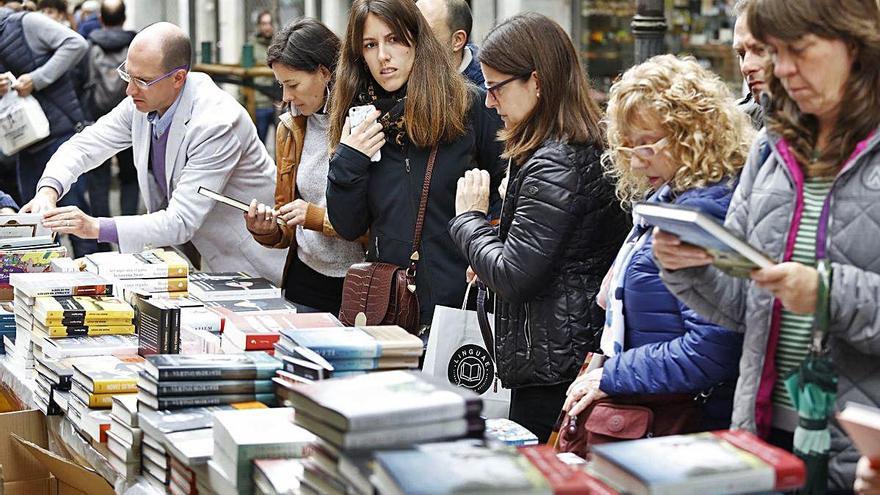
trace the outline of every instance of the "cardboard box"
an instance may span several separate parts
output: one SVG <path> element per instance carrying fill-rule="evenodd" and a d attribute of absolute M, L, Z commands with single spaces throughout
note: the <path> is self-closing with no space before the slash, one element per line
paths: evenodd
<path fill-rule="evenodd" d="M 31 410 L 0 414 L 0 479 L 2 483 L 1 495 L 113 495 L 113 489 L 100 475 L 48 451 L 46 447 L 48 443 L 45 417 L 40 411 Z"/>

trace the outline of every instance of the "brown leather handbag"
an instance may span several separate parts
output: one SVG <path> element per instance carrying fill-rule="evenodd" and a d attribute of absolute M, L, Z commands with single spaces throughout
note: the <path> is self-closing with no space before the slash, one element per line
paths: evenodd
<path fill-rule="evenodd" d="M 592 404 L 578 416 L 566 416 L 560 429 L 556 445 L 559 452 L 571 452 L 583 458 L 587 458 L 593 445 L 650 437 L 700 432 L 703 406 L 708 394 L 660 394 L 652 395 L 621 396 L 602 399 Z"/>
<path fill-rule="evenodd" d="M 436 145 L 431 151 L 427 165 L 414 232 L 412 253 L 409 267 L 405 268 L 393 264 L 380 262 L 370 262 L 354 264 L 348 270 L 344 281 L 339 320 L 346 325 L 398 325 L 413 334 L 418 334 L 420 317 L 419 301 L 416 292 L 416 276 L 421 238 L 431 179 L 438 149 Z"/>

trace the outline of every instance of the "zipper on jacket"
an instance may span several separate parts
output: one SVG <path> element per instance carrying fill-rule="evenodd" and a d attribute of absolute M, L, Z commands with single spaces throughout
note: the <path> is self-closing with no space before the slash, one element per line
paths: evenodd
<path fill-rule="evenodd" d="M 524 326 L 523 325 L 526 345 L 526 360 L 530 359 L 531 349 L 531 340 L 530 317 L 530 303 L 525 303 L 526 320 Z"/>
<path fill-rule="evenodd" d="M 411 171 L 410 160 L 408 156 L 405 159 L 405 169 L 408 175 Z"/>
<path fill-rule="evenodd" d="M 375 252 L 375 256 L 376 260 L 379 260 L 380 259 L 379 254 L 379 247 L 378 236 L 374 238 Z"/>

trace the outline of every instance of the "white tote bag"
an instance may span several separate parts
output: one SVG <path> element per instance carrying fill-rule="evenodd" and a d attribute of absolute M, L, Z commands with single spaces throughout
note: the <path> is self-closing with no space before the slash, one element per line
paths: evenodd
<path fill-rule="evenodd" d="M 50 131 L 49 123 L 38 101 L 31 95 L 21 98 L 14 89 L 10 89 L 0 100 L 0 149 L 5 155 L 10 156 L 48 136 Z M 0 76 L 11 79 L 13 86 L 16 79 L 8 72 Z"/>
<path fill-rule="evenodd" d="M 465 310 L 472 285 L 469 285 L 461 308 L 452 308 L 439 305 L 435 307 L 423 368 L 423 372 L 438 377 L 444 377 L 451 383 L 471 390 L 480 395 L 484 402 L 483 415 L 490 419 L 509 417 L 510 390 L 502 388 L 497 376 L 496 365 L 487 349 L 479 326 L 477 312 Z"/>

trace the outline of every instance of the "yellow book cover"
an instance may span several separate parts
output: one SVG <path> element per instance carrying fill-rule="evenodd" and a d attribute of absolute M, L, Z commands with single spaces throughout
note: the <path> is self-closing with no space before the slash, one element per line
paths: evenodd
<path fill-rule="evenodd" d="M 93 319 L 125 319 L 132 320 L 134 316 L 134 310 L 132 306 L 120 298 L 109 296 L 55 296 L 53 297 L 37 297 L 34 302 L 33 313 L 35 319 L 44 322 L 54 319 L 82 324 L 88 323 Z"/>
<path fill-rule="evenodd" d="M 74 364 L 74 379 L 83 389 L 93 394 L 104 394 L 137 393 L 138 372 L 142 370 L 143 358 L 139 356 L 100 356 L 91 362 Z"/>
<path fill-rule="evenodd" d="M 104 325 L 82 326 L 45 326 L 39 323 L 35 326 L 44 332 L 51 338 L 77 337 L 86 336 L 113 335 L 134 335 L 136 330 L 134 324 L 122 325 Z"/>

